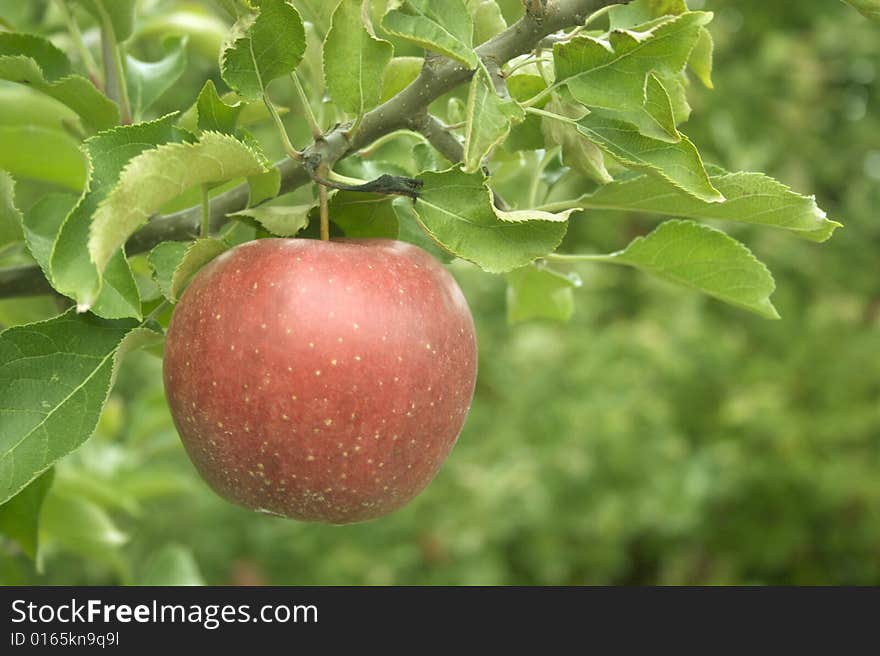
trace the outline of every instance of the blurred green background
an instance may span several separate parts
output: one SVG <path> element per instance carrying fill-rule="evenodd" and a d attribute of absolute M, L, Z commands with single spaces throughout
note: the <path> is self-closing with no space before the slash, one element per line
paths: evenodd
<path fill-rule="evenodd" d="M 392 516 L 359 526 L 329 527 L 270 518 L 233 507 L 212 494 L 190 466 L 171 424 L 161 388 L 161 361 L 147 353 L 130 357 L 94 439 L 60 465 L 43 516 L 44 547 L 39 573 L 27 559 L 0 543 L 0 581 L 7 583 L 80 584 L 187 582 L 237 584 L 880 584 L 880 216 L 880 28 L 838 1 L 691 0 L 690 6 L 717 12 L 710 28 L 716 40 L 715 91 L 692 86 L 693 117 L 684 128 L 708 159 L 731 170 L 762 170 L 804 193 L 814 193 L 830 217 L 846 224 L 829 243 L 818 245 L 775 231 L 724 225 L 772 268 L 779 286 L 774 300 L 784 319 L 770 322 L 624 269 L 583 266 L 572 323 L 505 324 L 504 281 L 457 264 L 453 267 L 475 314 L 481 352 L 477 396 L 461 440 L 434 483 L 411 504 Z M 615 250 L 657 223 L 637 217 L 593 212 L 574 219 L 565 249 Z M 185 94 L 192 98 L 215 63 L 194 53 Z"/>

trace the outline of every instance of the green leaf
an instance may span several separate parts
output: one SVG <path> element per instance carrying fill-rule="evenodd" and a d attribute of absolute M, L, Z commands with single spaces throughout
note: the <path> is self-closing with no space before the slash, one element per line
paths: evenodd
<path fill-rule="evenodd" d="M 15 180 L 5 171 L 0 170 L 0 250 L 9 244 L 20 241 L 24 238 L 22 230 L 22 215 L 15 204 Z"/>
<path fill-rule="evenodd" d="M 709 202 L 719 202 L 724 200 L 723 195 L 713 187 L 696 147 L 684 134 L 678 143 L 669 143 L 644 136 L 630 123 L 589 114 L 578 121 L 578 130 L 585 136 L 624 165 L 660 177 L 694 197 Z"/>
<path fill-rule="evenodd" d="M 228 246 L 222 238 L 205 238 L 189 242 L 164 242 L 153 248 L 148 256 L 148 261 L 153 271 L 155 280 L 165 298 L 174 304 L 178 301 L 186 285 L 195 273 L 214 258 L 227 250 Z"/>
<path fill-rule="evenodd" d="M 205 132 L 197 143 L 168 143 L 146 151 L 131 160 L 122 171 L 116 184 L 98 206 L 92 219 L 88 244 L 89 252 L 99 272 L 103 271 L 110 259 L 143 222 L 166 203 L 193 186 L 219 183 L 268 171 L 263 158 L 249 147 L 231 136 L 213 132 Z"/>
<path fill-rule="evenodd" d="M 687 97 L 687 90 L 689 85 L 689 81 L 685 72 L 681 72 L 674 75 L 663 75 L 653 74 L 661 84 L 669 100 L 673 118 L 673 125 L 677 126 L 689 119 L 692 110 Z"/>
<path fill-rule="evenodd" d="M 43 271 L 48 280 L 52 280 L 50 261 L 54 245 L 59 231 L 65 219 L 79 200 L 71 194 L 54 193 L 45 195 L 26 212 L 23 217 L 24 234 L 29 251 Z"/>
<path fill-rule="evenodd" d="M 571 318 L 574 309 L 573 290 L 577 285 L 576 278 L 545 268 L 527 266 L 510 272 L 506 276 L 508 285 L 506 298 L 507 304 L 507 320 L 511 324 L 538 319 L 545 319 L 566 322 Z"/>
<path fill-rule="evenodd" d="M 219 96 L 213 81 L 208 80 L 203 87 L 195 105 L 187 113 L 193 112 L 194 116 L 186 116 L 187 123 L 200 133 L 208 131 L 219 132 L 237 137 L 255 149 L 259 153 L 263 153 L 258 143 L 240 124 L 246 123 L 248 107 L 258 107 L 262 109 L 264 118 L 269 118 L 264 103 L 247 103 L 237 100 L 231 104 Z M 271 166 L 266 172 L 248 177 L 249 189 L 248 207 L 252 207 L 277 196 L 280 190 L 281 180 L 280 170 Z"/>
<path fill-rule="evenodd" d="M 68 107 L 53 98 L 25 85 L 11 84 L 0 84 L 0 125 L 6 126 L 21 125 L 28 125 L 49 128 L 59 131 L 64 131 L 69 127 L 79 127 L 81 122 L 78 116 Z M 21 112 L 21 107 L 28 107 L 27 113 Z"/>
<path fill-rule="evenodd" d="M 253 207 L 230 214 L 231 217 L 244 216 L 255 220 L 271 233 L 283 237 L 291 237 L 307 227 L 309 220 L 309 213 L 314 208 L 313 204 L 294 205 L 280 205 Z"/>
<path fill-rule="evenodd" d="M 687 12 L 688 8 L 685 0 L 634 0 L 628 3 L 614 6 L 609 10 L 609 19 L 610 29 L 615 30 L 628 29 L 644 25 L 658 18 L 665 16 L 676 16 Z"/>
<path fill-rule="evenodd" d="M 494 207 L 485 179 L 479 174 L 468 174 L 457 168 L 441 172 L 426 172 L 421 177 L 424 183 L 421 194 L 414 207 L 419 222 L 432 239 L 452 254 L 475 263 L 489 273 L 501 273 L 523 266 L 555 249 L 560 243 L 566 231 L 568 217 L 574 209 L 558 214 L 528 210 L 513 212 L 503 212 Z"/>
<path fill-rule="evenodd" d="M 826 241 L 840 224 L 827 218 L 826 213 L 818 206 L 814 197 L 800 195 L 781 183 L 761 173 L 744 172 L 730 173 L 718 170 L 711 177 L 712 184 L 727 198 L 723 203 L 707 203 L 685 193 L 660 178 L 640 176 L 617 180 L 577 199 L 573 203 L 585 208 L 613 209 L 705 220 L 722 220 L 756 224 L 788 230 L 808 240 L 819 242 Z"/>
<path fill-rule="evenodd" d="M 135 117 L 140 117 L 167 91 L 178 81 L 185 71 L 187 64 L 186 39 L 175 39 L 166 55 L 157 62 L 143 62 L 129 55 L 126 61 L 126 70 L 130 99 L 134 112 Z"/>
<path fill-rule="evenodd" d="M 245 127 L 255 125 L 272 119 L 268 109 L 262 100 L 256 101 L 247 101 L 239 100 L 239 96 L 232 91 L 222 96 L 224 102 L 229 103 L 230 101 L 241 102 L 243 107 L 238 119 L 238 126 Z M 276 109 L 281 117 L 290 112 L 289 108 L 276 104 Z"/>
<path fill-rule="evenodd" d="M 435 170 L 439 169 L 438 162 L 439 153 L 431 146 L 427 143 L 422 141 L 417 141 L 412 147 L 411 151 L 415 168 L 415 172 L 420 172 L 430 170 Z"/>
<path fill-rule="evenodd" d="M 880 0 L 845 0 L 849 4 L 855 8 L 866 17 L 875 20 L 880 21 Z"/>
<path fill-rule="evenodd" d="M 135 282 L 122 251 L 117 252 L 102 277 L 89 255 L 88 244 L 92 218 L 98 206 L 116 185 L 123 169 L 131 159 L 148 149 L 175 139 L 174 123 L 176 113 L 154 121 L 119 127 L 87 139 L 83 145 L 89 162 L 90 178 L 87 189 L 77 205 L 65 220 L 57 237 L 50 262 L 52 284 L 58 291 L 75 299 L 83 309 L 93 304 L 92 310 L 100 316 L 107 318 L 140 317 L 140 301 Z"/>
<path fill-rule="evenodd" d="M 120 477 L 102 475 L 105 471 L 95 472 L 91 468 L 67 467 L 62 463 L 57 472 L 53 492 L 67 497 L 82 497 L 95 503 L 106 509 L 120 510 L 134 517 L 141 517 L 143 510 L 137 498 L 128 492 L 126 488 L 120 484 Z M 100 419 L 96 432 L 99 436 L 103 433 L 115 434 L 120 431 L 125 420 L 123 404 L 112 396 Z M 115 423 L 117 430 L 106 430 L 105 425 Z M 127 482 L 129 472 L 124 473 Z"/>
<path fill-rule="evenodd" d="M 281 173 L 279 169 L 271 165 L 268 171 L 248 177 L 249 189 L 248 207 L 254 207 L 266 201 L 277 197 L 280 191 L 281 183 Z"/>
<path fill-rule="evenodd" d="M 632 114 L 633 121 L 639 128 L 641 132 L 662 141 L 678 142 L 682 138 L 676 127 L 677 123 L 672 104 L 671 97 L 664 84 L 654 72 L 648 75 L 646 86 L 646 100 L 644 105 Z"/>
<path fill-rule="evenodd" d="M 392 208 L 397 218 L 398 226 L 398 233 L 395 239 L 413 244 L 421 248 L 443 263 L 451 263 L 456 257 L 445 249 L 424 230 L 410 198 L 398 197 L 392 200 Z"/>
<path fill-rule="evenodd" d="M 690 221 L 671 220 L 664 223 L 647 236 L 636 238 L 625 250 L 606 256 L 598 256 L 592 259 L 632 266 L 666 280 L 696 289 L 727 303 L 747 309 L 767 318 L 778 319 L 779 315 L 769 299 L 776 286 L 770 271 L 744 245 L 718 230 Z"/>
<path fill-rule="evenodd" d="M 5 535 L 17 543 L 23 552 L 33 560 L 37 559 L 39 542 L 38 535 L 40 516 L 44 500 L 53 480 L 53 470 L 49 469 L 17 494 L 0 506 L 0 534 Z"/>
<path fill-rule="evenodd" d="M 153 554 L 137 584 L 144 586 L 203 586 L 205 583 L 200 572 L 196 561 L 191 551 L 183 546 L 170 544 L 163 547 Z"/>
<path fill-rule="evenodd" d="M 38 126 L 20 125 L 0 126 L 0 168 L 18 177 L 41 181 L 76 191 L 82 190 L 86 177 L 86 163 L 77 141 L 72 136 L 57 130 Z M 47 153 L 51 153 L 51 157 L 46 157 Z"/>
<path fill-rule="evenodd" d="M 132 317 L 138 319 L 142 318 L 140 294 L 137 284 L 126 257 L 125 250 L 121 249 L 110 258 L 105 269 L 101 275 L 101 286 L 96 300 L 91 308 L 92 312 L 105 318 L 121 318 Z M 78 303 L 77 308 L 82 311 L 82 305 Z"/>
<path fill-rule="evenodd" d="M 401 6 L 388 12 L 382 20 L 383 28 L 390 33 L 416 44 L 428 50 L 457 60 L 470 69 L 477 68 L 478 58 L 473 49 L 473 21 L 462 0 L 404 0 Z"/>
<path fill-rule="evenodd" d="M 141 345 L 156 333 L 129 320 L 109 321 L 89 315 L 78 315 L 72 309 L 62 315 L 44 322 L 14 327 L 0 333 L 0 397 L 4 400 L 0 412 L 0 504 L 16 494 L 59 459 L 74 450 L 92 434 L 108 394 L 115 368 L 123 352 Z"/>
<path fill-rule="evenodd" d="M 341 191 L 335 194 L 330 200 L 329 213 L 331 221 L 342 229 L 345 235 L 350 238 L 376 238 L 397 239 L 399 232 L 398 218 L 392 206 L 392 198 L 386 195 L 367 193 Z"/>
<path fill-rule="evenodd" d="M 422 57 L 394 57 L 388 63 L 385 69 L 382 79 L 382 93 L 379 101 L 384 102 L 394 96 L 416 79 L 423 65 L 424 61 Z"/>
<path fill-rule="evenodd" d="M 104 19 L 108 19 L 113 29 L 116 40 L 121 43 L 128 39 L 133 31 L 136 6 L 137 0 L 75 0 L 92 15 L 99 24 L 103 23 Z"/>
<path fill-rule="evenodd" d="M 34 297 L 13 298 L 0 300 L 0 330 L 13 326 L 41 321 L 54 316 L 58 314 L 58 306 L 50 296 L 32 296 Z"/>
<path fill-rule="evenodd" d="M 327 34 L 323 47 L 323 70 L 327 90 L 338 107 L 343 111 L 360 116 L 377 105 L 381 98 L 381 83 L 385 68 L 393 56 L 393 47 L 389 42 L 375 38 L 365 28 L 361 14 L 361 0 L 342 0 L 333 14 L 331 29 Z"/>
<path fill-rule="evenodd" d="M 607 170 L 602 150 L 581 134 L 575 126 L 565 122 L 547 118 L 541 118 L 543 132 L 547 142 L 561 146 L 564 164 L 600 184 L 605 184 L 610 182 L 614 179 Z M 554 98 L 547 104 L 547 110 L 553 113 L 577 119 L 582 117 L 583 111 L 577 106 Z"/>
<path fill-rule="evenodd" d="M 700 29 L 699 37 L 691 54 L 689 61 L 689 65 L 695 74 L 705 87 L 710 89 L 714 88 L 712 77 L 714 49 L 714 42 L 710 32 L 705 27 Z"/>
<path fill-rule="evenodd" d="M 30 60 L 39 70 L 39 76 L 51 80 L 56 80 L 72 73 L 72 67 L 68 57 L 48 40 L 37 35 L 12 32 L 0 32 L 0 54 L 5 64 L 7 59 L 12 60 Z M 15 79 L 11 77 L 3 78 L 12 81 L 32 85 L 32 80 L 24 79 Z"/>
<path fill-rule="evenodd" d="M 503 143 L 503 147 L 508 151 L 512 152 L 544 149 L 547 144 L 542 126 L 542 118 L 533 114 L 526 114 L 525 120 L 521 123 L 512 126 L 508 136 Z"/>
<path fill-rule="evenodd" d="M 274 79 L 292 73 L 302 59 L 306 44 L 303 23 L 296 9 L 284 0 L 263 0 L 258 16 L 246 16 L 238 20 L 233 28 L 229 43 L 220 55 L 221 75 L 228 85 L 247 99 L 256 99 L 260 97 L 269 83 Z"/>
<path fill-rule="evenodd" d="M 547 144 L 542 128 L 542 118 L 533 114 L 526 114 L 525 119 L 520 123 L 512 125 L 508 136 L 503 143 L 504 148 L 512 152 L 524 150 L 533 150 L 544 149 Z M 506 79 L 507 88 L 512 97 L 518 101 L 525 102 L 546 89 L 547 85 L 541 76 L 529 73 L 517 72 Z M 543 108 L 551 101 L 549 97 L 539 100 L 533 105 L 537 108 Z M 584 113 L 579 111 L 578 116 Z"/>
<path fill-rule="evenodd" d="M 148 16 L 138 16 L 136 39 L 161 39 L 170 36 L 186 37 L 196 52 L 208 60 L 216 61 L 221 48 L 229 32 L 229 26 L 207 6 L 185 5 L 178 8 L 173 5 L 166 5 L 163 10 Z"/>
<path fill-rule="evenodd" d="M 189 242 L 170 241 L 160 243 L 151 250 L 148 256 L 148 262 L 153 271 L 153 277 L 165 298 L 171 300 L 173 299 L 172 290 L 172 280 L 174 273 L 189 247 Z"/>
<path fill-rule="evenodd" d="M 39 535 L 42 553 L 50 551 L 64 551 L 79 555 L 114 567 L 121 575 L 126 567 L 118 549 L 128 541 L 128 536 L 119 529 L 105 510 L 94 502 L 82 497 L 62 495 L 53 490 L 47 495 L 42 514 Z"/>
<path fill-rule="evenodd" d="M 332 14 L 336 4 L 331 0 L 297 0 L 297 4 L 300 8 L 306 20 L 314 24 L 317 29 L 323 37 L 330 28 Z"/>
<path fill-rule="evenodd" d="M 542 92 L 547 88 L 547 84 L 540 75 L 529 73 L 517 72 L 506 79 L 506 85 L 511 96 L 518 101 L 523 102 L 528 101 Z M 549 98 L 535 101 L 534 107 L 542 108 L 549 102 Z"/>
<path fill-rule="evenodd" d="M 119 122 L 119 108 L 101 93 L 90 81 L 79 75 L 72 74 L 71 64 L 65 55 L 47 40 L 34 35 L 0 32 L 0 78 L 27 85 L 63 103 L 80 116 L 86 126 L 95 131 L 111 127 Z"/>
<path fill-rule="evenodd" d="M 470 85 L 467 105 L 463 168 L 467 172 L 473 172 L 480 169 L 484 157 L 507 137 L 513 124 L 522 122 L 525 116 L 523 110 L 513 98 L 500 98 L 485 68 L 480 66 L 473 77 Z"/>
<path fill-rule="evenodd" d="M 473 33 L 473 45 L 480 45 L 508 27 L 500 8 L 495 0 L 467 0 L 467 9 L 473 17 L 474 28 Z"/>
<path fill-rule="evenodd" d="M 660 23 L 648 30 L 640 32 L 628 30 L 611 31 L 607 39 L 589 36 L 581 36 L 554 46 L 554 56 L 557 84 L 564 82 L 576 100 L 604 117 L 633 123 L 646 136 L 665 141 L 677 141 L 679 136 L 670 117 L 672 112 L 667 92 L 656 75 L 672 76 L 684 69 L 700 34 L 700 29 L 711 20 L 713 14 L 704 12 L 689 12 Z"/>
<path fill-rule="evenodd" d="M 189 244 L 180 261 L 174 270 L 171 279 L 169 300 L 176 303 L 190 279 L 206 264 L 229 248 L 222 239 L 208 237 L 194 241 Z"/>
<path fill-rule="evenodd" d="M 201 131 L 212 131 L 235 135 L 237 122 L 245 106 L 241 101 L 230 105 L 223 101 L 219 96 L 213 81 L 209 79 L 203 87 L 196 102 L 197 116 L 197 128 Z"/>

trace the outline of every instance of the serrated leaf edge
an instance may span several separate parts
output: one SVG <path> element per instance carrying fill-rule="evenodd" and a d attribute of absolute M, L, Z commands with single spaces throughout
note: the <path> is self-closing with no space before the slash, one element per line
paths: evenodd
<path fill-rule="evenodd" d="M 250 155 L 266 170 L 266 161 L 264 157 L 249 145 L 230 135 L 215 131 L 204 131 L 198 141 L 193 143 L 170 142 L 145 150 L 127 162 L 121 171 L 116 184 L 101 201 L 93 214 L 88 245 L 91 260 L 95 265 L 99 273 L 102 274 L 115 248 L 111 249 L 105 258 L 103 264 L 97 261 L 95 253 L 97 240 L 94 230 L 97 218 L 110 202 L 114 192 L 131 168 L 137 164 L 139 159 L 145 156 L 150 156 L 160 150 L 181 152 L 187 150 L 191 150 L 203 145 L 205 137 L 215 138 L 221 141 L 233 142 L 246 151 Z M 150 216 L 144 216 L 141 223 L 148 220 Z M 89 308 L 94 302 L 93 298 L 85 309 Z M 122 247 L 125 241 L 115 247 Z M 102 279 L 100 274 L 98 280 Z"/>
<path fill-rule="evenodd" d="M 763 303 L 753 307 L 734 301 L 721 298 L 716 295 L 686 281 L 675 280 L 676 284 L 698 291 L 730 305 L 746 309 L 771 319 L 781 319 L 770 298 L 776 289 L 775 278 L 765 263 L 758 259 L 746 245 L 722 231 L 712 227 L 692 220 L 670 219 L 662 223 L 646 235 L 637 237 L 621 250 L 609 254 L 603 260 L 642 270 L 641 266 L 626 261 L 621 259 L 632 246 L 644 242 L 663 231 L 679 225 L 687 225 L 705 233 L 720 235 L 724 238 L 749 260 L 757 265 L 760 270 L 766 274 L 772 286 Z"/>

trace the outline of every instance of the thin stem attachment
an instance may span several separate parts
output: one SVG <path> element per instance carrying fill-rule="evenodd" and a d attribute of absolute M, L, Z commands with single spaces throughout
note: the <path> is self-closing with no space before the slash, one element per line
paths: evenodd
<path fill-rule="evenodd" d="M 527 109 L 531 108 L 564 84 L 564 82 L 562 83 L 557 82 L 550 85 L 534 96 L 522 103 L 522 106 Z"/>
<path fill-rule="evenodd" d="M 310 103 L 299 78 L 296 72 L 292 72 L 290 75 L 295 87 L 298 96 L 303 108 L 307 122 L 308 122 L 313 138 L 318 139 L 322 137 L 323 133 L 311 107 Z"/>
<path fill-rule="evenodd" d="M 295 148 L 290 141 L 289 136 L 277 109 L 269 97 L 268 93 L 264 92 L 263 97 L 264 102 L 275 124 L 285 152 L 290 158 L 296 161 L 302 161 L 303 158 L 302 153 Z"/>
<path fill-rule="evenodd" d="M 605 262 L 613 259 L 613 255 L 603 254 L 595 254 L 591 255 L 587 254 L 564 254 L 552 253 L 542 257 L 547 261 L 576 263 L 577 262 Z"/>
<path fill-rule="evenodd" d="M 101 16 L 101 40 L 105 82 L 105 92 L 110 99 L 118 103 L 120 111 L 120 121 L 122 125 L 132 124 L 132 112 L 127 87 L 125 70 L 121 47 L 117 40 L 112 22 L 101 4 L 97 3 Z"/>
<path fill-rule="evenodd" d="M 537 197 L 540 186 L 543 179 L 543 174 L 548 165 L 557 157 L 561 149 L 561 146 L 556 146 L 546 151 L 539 163 L 537 168 L 532 175 L 532 181 L 530 186 L 529 195 L 528 207 L 533 207 L 537 202 Z"/>
<path fill-rule="evenodd" d="M 400 137 L 404 136 L 414 138 L 427 144 L 427 139 L 421 134 L 409 129 L 399 129 L 382 136 L 375 140 L 368 146 L 362 149 L 357 152 L 358 156 L 366 158 L 370 157 L 380 148 L 390 142 Z"/>
<path fill-rule="evenodd" d="M 539 56 L 530 56 L 513 64 L 508 68 L 505 74 L 509 76 L 509 75 L 523 67 L 527 66 L 531 64 L 535 64 L 542 58 Z"/>
<path fill-rule="evenodd" d="M 595 208 L 591 204 L 587 195 L 572 199 L 564 200 L 538 205 L 534 207 L 534 211 L 539 211 L 555 213 L 575 208 L 582 209 L 591 209 Z M 615 207 L 602 204 L 595 207 L 598 209 L 616 209 L 624 211 L 628 208 L 622 207 Z"/>
<path fill-rule="evenodd" d="M 58 0 L 57 4 L 68 28 L 71 39 L 82 63 L 93 82 L 97 85 L 101 82 L 101 73 L 98 65 L 92 54 L 85 45 L 80 29 L 75 17 L 67 5 L 66 0 Z"/>
<path fill-rule="evenodd" d="M 528 113 L 544 117 L 573 125 L 578 125 L 578 121 L 575 119 L 551 112 L 532 107 L 526 107 L 525 110 Z"/>

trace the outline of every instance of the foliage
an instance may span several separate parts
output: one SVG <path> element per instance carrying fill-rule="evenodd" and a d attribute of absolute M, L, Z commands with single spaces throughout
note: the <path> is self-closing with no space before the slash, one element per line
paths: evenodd
<path fill-rule="evenodd" d="M 569 23 L 552 49 L 523 48 L 509 63 L 488 58 L 496 34 L 522 17 L 520 2 L 419 2 L 319 3 L 297 0 L 185 3 L 167 0 L 121 3 L 108 15 L 101 2 L 0 2 L 0 106 L 0 197 L 0 274 L 38 267 L 59 298 L 1 301 L 0 375 L 0 519 L 0 581 L 14 583 L 579 583 L 662 582 L 878 583 L 874 546 L 879 535 L 877 368 L 877 281 L 869 272 L 880 236 L 869 212 L 878 198 L 880 120 L 864 110 L 877 102 L 875 26 L 841 3 L 757 3 L 636 1 L 597 13 L 584 28 Z M 481 350 L 477 398 L 460 444 L 434 485 L 411 505 L 381 522 L 335 529 L 280 521 L 226 506 L 197 481 L 168 418 L 161 386 L 161 328 L 191 274 L 230 245 L 269 235 L 315 237 L 319 221 L 308 167 L 286 157 L 317 156 L 340 189 L 329 200 L 334 234 L 393 237 L 417 243 L 451 264 L 476 314 Z M 475 72 L 424 101 L 443 134 L 424 126 L 412 105 L 397 104 L 419 72 L 426 49 L 425 85 L 463 67 Z M 422 184 L 416 200 L 350 189 L 385 175 Z M 684 290 L 694 288 L 723 301 L 781 321 L 767 323 Z M 103 38 L 121 65 L 97 68 Z M 838 226 L 819 205 L 847 219 L 847 229 L 823 246 Z M 558 0 L 598 10 L 599 2 Z M 758 257 L 771 259 L 776 281 Z M 851 3 L 870 16 L 872 3 Z"/>

